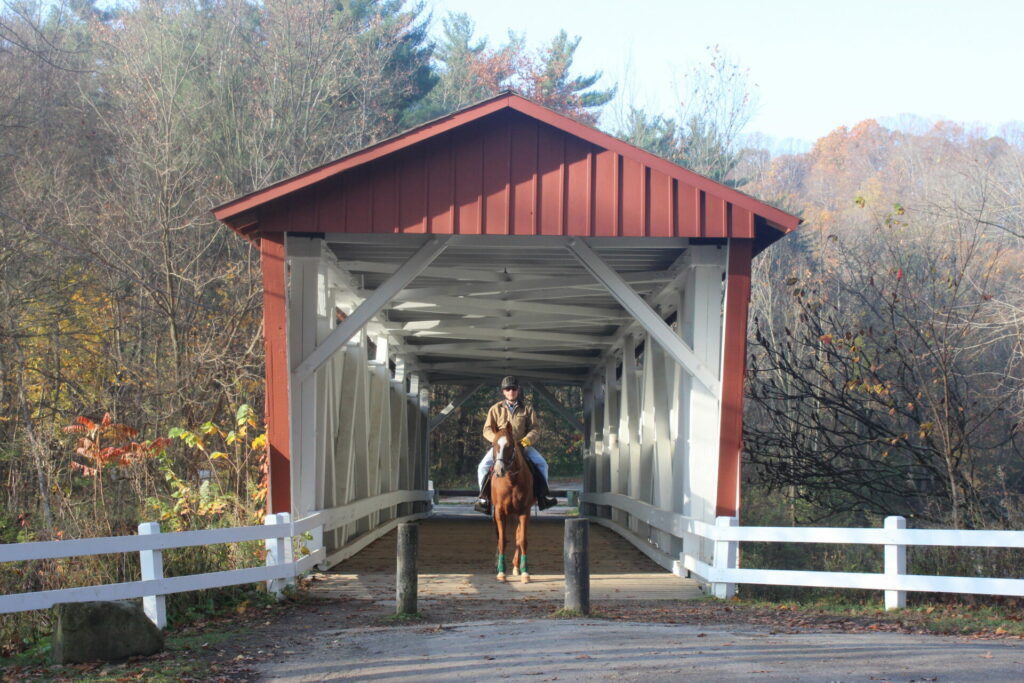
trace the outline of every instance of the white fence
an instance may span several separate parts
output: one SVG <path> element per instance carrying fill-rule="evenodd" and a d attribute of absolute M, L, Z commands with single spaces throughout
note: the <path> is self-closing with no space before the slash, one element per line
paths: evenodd
<path fill-rule="evenodd" d="M 887 517 L 883 528 L 769 527 L 739 527 L 735 517 L 719 517 L 713 525 L 660 509 L 620 494 L 606 493 L 583 493 L 582 503 L 611 507 L 629 514 L 632 518 L 683 540 L 683 552 L 677 557 L 669 556 L 633 531 L 609 519 L 591 517 L 595 521 L 616 531 L 661 565 L 680 576 L 690 573 L 709 584 L 717 597 L 730 597 L 734 592 L 736 584 L 755 584 L 884 590 L 886 609 L 904 607 L 908 591 L 1015 596 L 1024 596 L 1024 578 L 999 578 L 911 575 L 906 573 L 906 547 L 911 546 L 937 546 L 1011 548 L 1024 548 L 1024 531 L 906 529 L 904 517 Z M 884 547 L 884 571 L 880 573 L 860 573 L 738 568 L 738 545 L 742 542 L 769 542 L 879 545 Z M 712 564 L 702 561 L 700 553 L 704 540 L 715 543 Z"/>
<path fill-rule="evenodd" d="M 361 500 L 345 506 L 320 512 L 292 521 L 286 512 L 266 516 L 264 526 L 258 526 L 162 533 L 158 523 L 139 524 L 139 535 L 0 545 L 0 563 L 130 552 L 140 553 L 141 581 L 5 595 L 0 596 L 0 614 L 49 608 L 58 603 L 141 598 L 147 615 L 160 629 L 166 626 L 164 595 L 265 581 L 269 590 L 279 595 L 286 585 L 315 566 L 330 566 L 352 555 L 396 526 L 399 522 L 423 517 L 426 513 L 418 513 L 394 519 L 368 532 L 328 557 L 322 543 L 324 533 L 402 503 L 431 502 L 430 491 L 399 491 Z M 265 540 L 267 553 L 265 566 L 175 577 L 163 577 L 163 549 Z M 293 544 L 297 539 L 302 557 L 293 557 Z"/>

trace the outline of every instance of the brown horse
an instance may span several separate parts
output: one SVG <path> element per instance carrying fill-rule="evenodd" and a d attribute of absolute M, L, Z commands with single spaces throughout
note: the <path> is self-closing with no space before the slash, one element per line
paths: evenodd
<path fill-rule="evenodd" d="M 513 440 L 510 427 L 506 426 L 497 436 L 493 444 L 494 464 L 490 485 L 494 519 L 497 532 L 497 581 L 506 581 L 505 563 L 506 530 L 512 519 L 516 519 L 515 552 L 512 565 L 513 575 L 520 576 L 523 583 L 529 583 L 529 575 L 527 563 L 527 529 L 531 508 L 535 501 L 533 474 L 528 464 L 523 447 Z M 499 446 L 499 440 L 503 435 L 507 439 L 504 447 Z"/>

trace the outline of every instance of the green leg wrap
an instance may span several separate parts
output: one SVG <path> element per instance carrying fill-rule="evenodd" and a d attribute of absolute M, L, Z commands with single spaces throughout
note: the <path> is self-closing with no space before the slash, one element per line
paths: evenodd
<path fill-rule="evenodd" d="M 497 573 L 505 573 L 505 557 L 502 553 L 497 556 Z"/>
<path fill-rule="evenodd" d="M 520 572 L 523 574 L 528 574 L 527 563 L 527 559 L 525 554 L 520 555 Z"/>

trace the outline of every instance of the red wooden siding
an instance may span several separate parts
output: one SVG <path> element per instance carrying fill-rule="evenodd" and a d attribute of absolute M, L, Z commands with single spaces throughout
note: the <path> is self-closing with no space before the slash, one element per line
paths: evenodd
<path fill-rule="evenodd" d="M 753 238 L 754 213 L 619 152 L 602 148 L 548 124 L 517 113 L 504 112 L 459 129 L 458 135 L 447 133 L 344 172 L 313 188 L 287 195 L 260 208 L 260 232 L 296 231 L 303 232 L 559 235 L 579 236 Z"/>
<path fill-rule="evenodd" d="M 752 240 L 732 240 L 730 244 L 728 257 L 724 331 L 724 362 L 722 376 L 722 387 L 716 516 L 736 516 L 739 509 L 743 414 L 743 402 L 748 311 L 751 287 Z"/>
<path fill-rule="evenodd" d="M 291 511 L 289 432 L 289 414 L 287 338 L 285 254 L 283 235 L 267 235 L 260 240 L 261 264 L 264 286 L 264 320 L 266 392 L 265 405 L 265 417 L 269 447 L 269 495 L 267 501 L 268 512 L 274 513 Z"/>

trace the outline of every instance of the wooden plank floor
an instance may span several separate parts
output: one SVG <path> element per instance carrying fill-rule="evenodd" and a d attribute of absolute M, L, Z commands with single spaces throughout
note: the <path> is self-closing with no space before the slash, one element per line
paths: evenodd
<path fill-rule="evenodd" d="M 491 521 L 481 516 L 447 515 L 443 512 L 420 522 L 418 567 L 420 598 L 425 600 L 445 598 L 481 599 L 512 599 L 517 597 L 560 600 L 564 597 L 562 566 L 564 516 L 546 514 L 531 520 L 528 551 L 531 582 L 525 585 L 512 577 L 505 585 L 494 579 L 495 530 Z M 676 577 L 663 569 L 618 535 L 596 524 L 590 524 L 591 600 L 669 600 L 690 599 L 702 596 L 695 580 Z M 321 594 L 373 600 L 393 600 L 396 545 L 396 531 L 392 531 L 356 555 L 317 577 L 310 589 Z"/>

